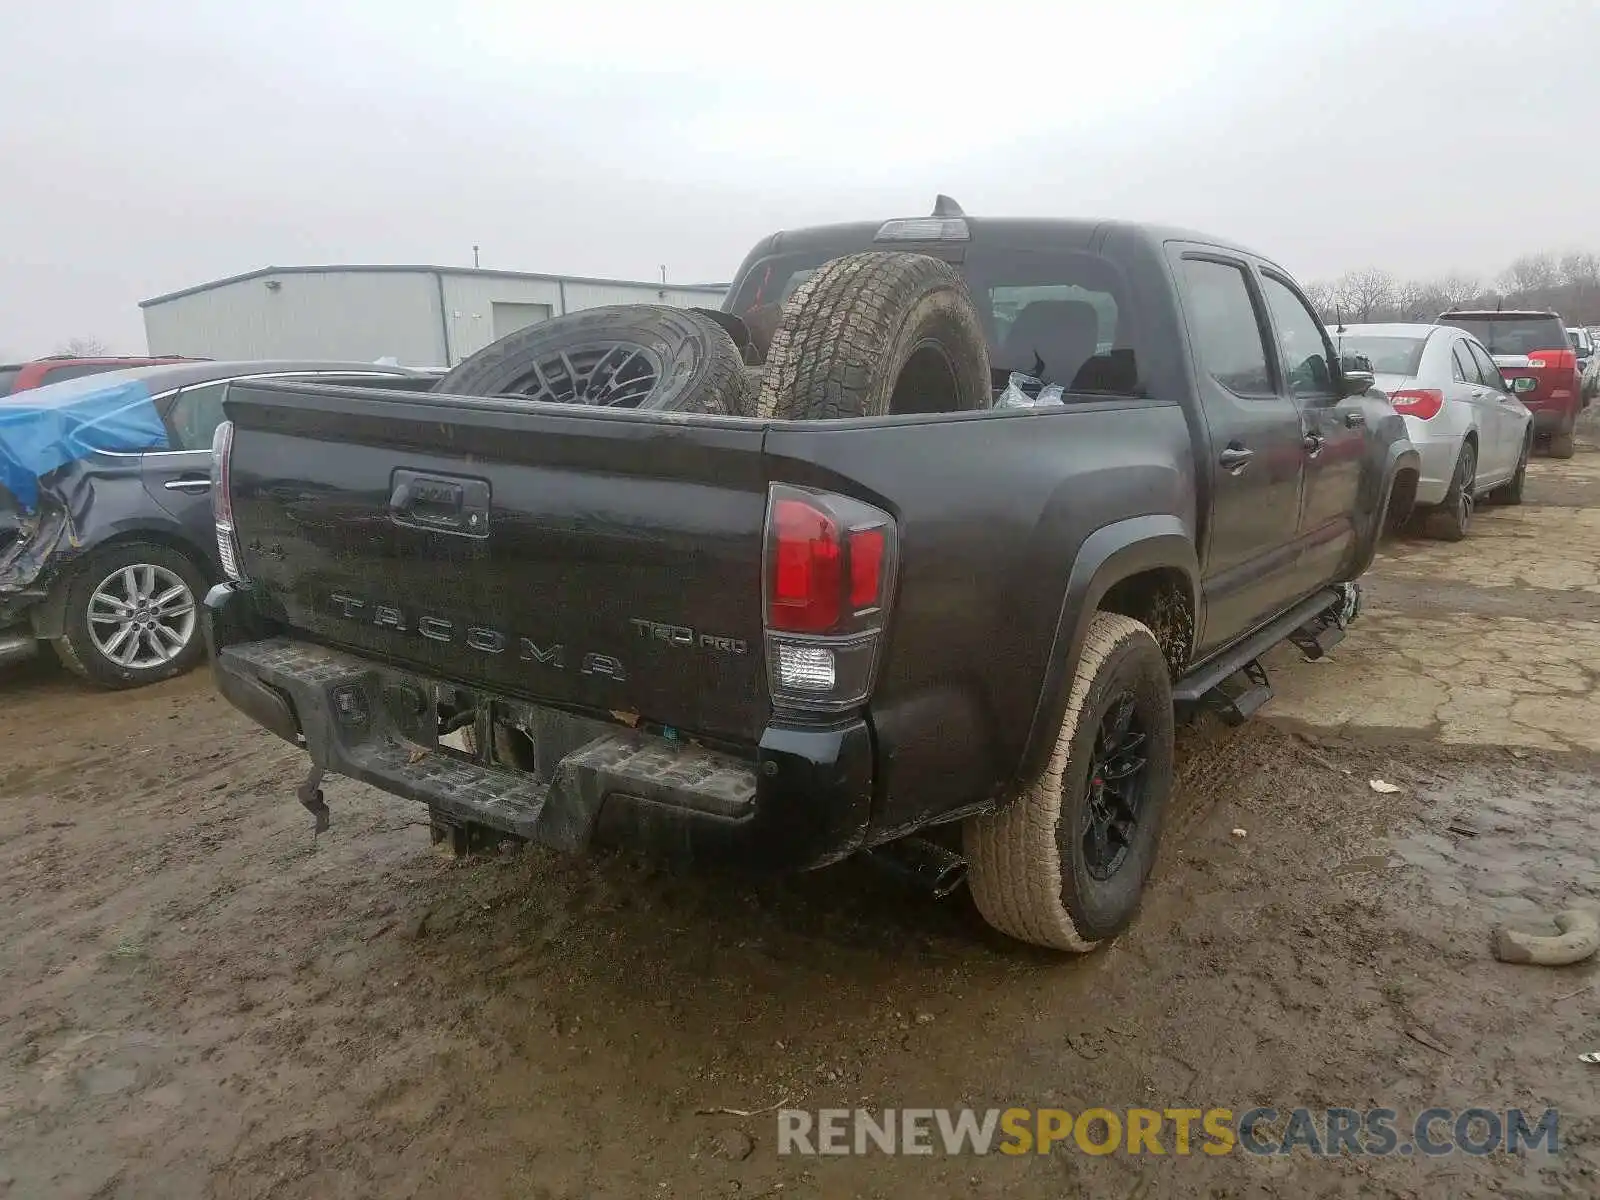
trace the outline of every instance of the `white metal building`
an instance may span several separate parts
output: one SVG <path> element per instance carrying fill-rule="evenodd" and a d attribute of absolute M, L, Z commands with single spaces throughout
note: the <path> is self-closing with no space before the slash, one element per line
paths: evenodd
<path fill-rule="evenodd" d="M 321 358 L 361 361 L 392 357 L 409 366 L 450 366 L 516 329 L 572 311 L 617 303 L 662 303 L 682 307 L 717 307 L 727 285 L 674 285 L 453 267 L 336 265 L 269 267 L 141 301 L 150 354 L 232 359 Z"/>

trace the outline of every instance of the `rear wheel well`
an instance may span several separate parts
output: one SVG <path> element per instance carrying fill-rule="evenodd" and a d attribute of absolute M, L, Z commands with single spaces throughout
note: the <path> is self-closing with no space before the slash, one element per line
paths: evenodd
<path fill-rule="evenodd" d="M 205 555 L 197 550 L 192 541 L 159 529 L 132 529 L 112 536 L 98 543 L 75 560 L 74 567 L 86 561 L 99 552 L 132 544 L 152 544 L 165 547 L 189 559 L 209 584 L 219 580 L 219 574 Z"/>
<path fill-rule="evenodd" d="M 1098 607 L 1099 611 L 1127 616 L 1142 623 L 1150 629 L 1161 649 L 1173 679 L 1179 677 L 1188 665 L 1193 651 L 1195 628 L 1192 594 L 1187 576 L 1175 568 L 1155 568 L 1121 579 L 1105 593 Z"/>
<path fill-rule="evenodd" d="M 1396 471 L 1391 487 L 1386 516 L 1387 529 L 1392 532 L 1397 531 L 1411 519 L 1415 506 L 1415 499 L 1420 477 L 1419 472 L 1411 468 L 1402 468 Z"/>
<path fill-rule="evenodd" d="M 132 544 L 153 544 L 169 549 L 187 558 L 194 566 L 208 586 L 220 580 L 221 576 L 209 559 L 189 540 L 159 529 L 130 529 L 107 538 L 80 554 L 60 570 L 50 585 L 48 596 L 30 615 L 36 637 L 48 639 L 62 635 L 68 590 L 81 571 L 97 554 Z"/>

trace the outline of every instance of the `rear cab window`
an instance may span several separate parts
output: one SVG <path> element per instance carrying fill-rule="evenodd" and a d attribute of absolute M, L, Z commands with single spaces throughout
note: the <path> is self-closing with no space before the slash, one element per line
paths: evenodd
<path fill-rule="evenodd" d="M 1063 387 L 1070 394 L 1128 396 L 1140 395 L 1137 319 L 1122 269 L 1103 255 L 1078 250 L 1020 249 L 976 240 L 966 244 L 961 263 L 952 263 L 963 275 L 985 329 L 996 388 L 1003 387 L 1011 371 L 1020 372 Z M 841 246 L 773 256 L 753 264 L 738 284 L 729 308 L 747 324 L 758 343 L 764 345 L 779 322 L 783 303 L 826 261 L 873 246 Z"/>
<path fill-rule="evenodd" d="M 1570 349 L 1570 341 L 1558 317 L 1505 313 L 1458 315 L 1445 314 L 1439 322 L 1468 332 L 1487 348 L 1491 355 L 1511 356 L 1528 354 L 1533 351 Z"/>

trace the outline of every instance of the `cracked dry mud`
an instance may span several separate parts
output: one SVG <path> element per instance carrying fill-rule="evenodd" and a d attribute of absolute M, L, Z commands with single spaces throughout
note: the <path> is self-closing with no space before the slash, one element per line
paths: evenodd
<path fill-rule="evenodd" d="M 0 683 L 0 1197 L 690 1197 L 1435 1196 L 1600 1194 L 1600 1078 L 1576 1054 L 1600 1047 L 1600 964 L 1551 971 L 1498 964 L 1488 953 L 1492 926 L 1600 898 L 1600 573 L 1600 452 L 1534 462 L 1523 509 L 1485 509 L 1465 544 L 1391 543 L 1372 574 L 1367 615 L 1325 664 L 1274 655 L 1278 699 L 1248 727 L 1184 732 L 1179 791 L 1144 911 L 1132 931 L 1096 955 L 1067 959 L 1008 944 L 983 928 L 964 896 L 938 906 L 911 899 L 853 864 L 788 881 L 670 873 L 626 858 L 574 862 L 536 851 L 456 866 L 430 852 L 417 809 L 343 780 L 329 784 L 335 826 L 316 843 L 290 791 L 304 760 L 218 701 L 203 673 L 131 694 L 97 694 L 41 664 Z M 780 1159 L 773 1118 L 696 1117 L 705 1106 L 759 1109 L 784 1099 L 797 1106 L 1389 1106 L 1559 1107 L 1561 1157 L 1407 1160 L 1092 1157 Z"/>

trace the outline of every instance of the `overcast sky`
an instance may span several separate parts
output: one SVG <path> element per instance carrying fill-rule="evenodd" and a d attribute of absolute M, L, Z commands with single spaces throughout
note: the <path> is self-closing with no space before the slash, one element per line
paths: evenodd
<path fill-rule="evenodd" d="M 1375 263 L 1406 275 L 1460 268 L 1491 275 L 1525 250 L 1600 249 L 1600 10 L 1595 0 L 1056 0 L 1052 3 L 867 0 L 707 0 L 269 0 L 0 0 L 4 95 L 0 108 L 0 356 L 49 353 L 71 336 L 96 337 L 118 352 L 145 349 L 138 299 L 266 265 L 342 262 L 469 263 L 476 242 L 485 266 L 618 277 L 726 280 L 752 241 L 772 229 L 830 220 L 923 213 L 943 190 L 976 214 L 1154 218 L 1237 238 L 1276 258 L 1305 280 Z"/>

